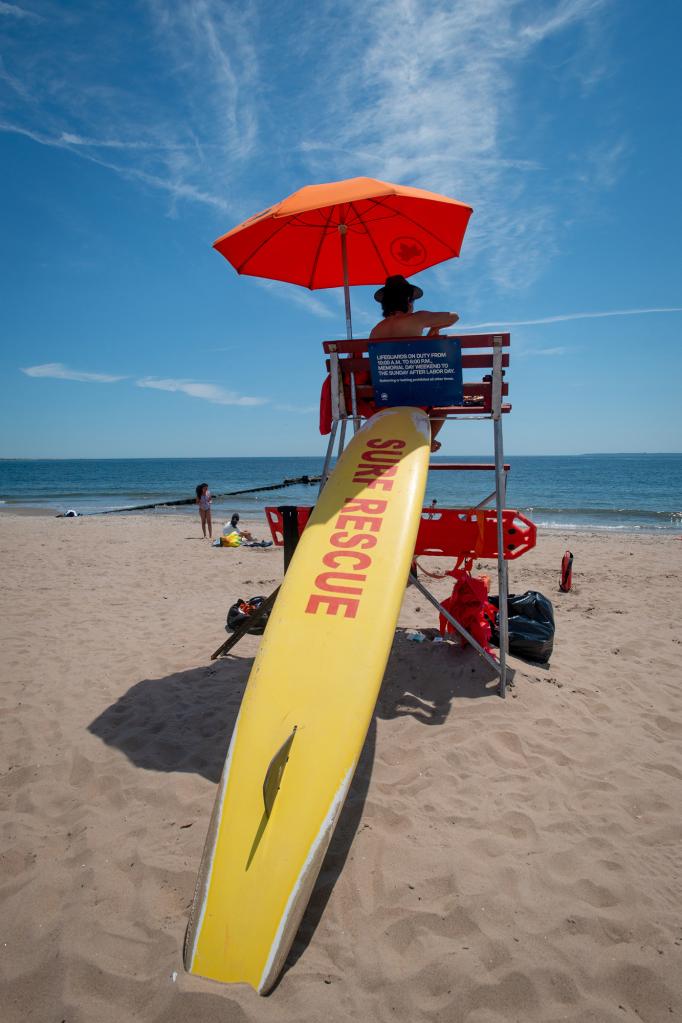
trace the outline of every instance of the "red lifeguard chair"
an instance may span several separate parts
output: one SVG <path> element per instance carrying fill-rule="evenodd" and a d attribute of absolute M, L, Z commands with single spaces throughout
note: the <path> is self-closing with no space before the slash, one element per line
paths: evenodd
<path fill-rule="evenodd" d="M 431 463 L 430 471 L 493 472 L 495 488 L 477 504 L 469 508 L 451 509 L 430 507 L 423 510 L 414 555 L 484 558 L 496 558 L 499 596 L 499 660 L 486 651 L 440 603 L 417 576 L 415 564 L 409 579 L 423 595 L 493 668 L 499 677 L 499 693 L 506 696 L 508 639 L 507 602 L 507 561 L 519 557 L 536 545 L 536 528 L 532 522 L 514 510 L 506 509 L 506 475 L 510 467 L 504 463 L 502 416 L 512 411 L 507 399 L 509 387 L 504 375 L 509 363 L 510 334 L 506 333 L 440 336 L 438 340 L 456 340 L 461 348 L 462 382 L 462 404 L 432 408 L 431 417 L 446 420 L 492 420 L 494 459 L 492 463 Z M 354 339 L 322 342 L 329 376 L 330 412 L 329 421 L 330 435 L 319 489 L 326 484 L 335 450 L 338 458 L 344 448 L 348 422 L 357 430 L 361 420 L 376 411 L 374 386 L 371 381 L 369 347 L 395 343 L 392 339 Z M 279 546 L 285 543 L 283 515 L 278 508 L 265 508 L 273 539 Z M 300 533 L 313 509 L 301 507 L 296 510 L 295 531 Z M 427 338 L 399 339 L 424 343 Z"/>

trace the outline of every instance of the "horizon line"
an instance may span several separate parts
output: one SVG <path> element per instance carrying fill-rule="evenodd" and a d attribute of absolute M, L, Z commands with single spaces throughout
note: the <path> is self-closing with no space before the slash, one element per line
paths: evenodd
<path fill-rule="evenodd" d="M 324 459 L 324 452 L 313 454 L 295 454 L 289 455 L 277 454 L 265 455 L 259 454 L 234 456 L 224 455 L 197 456 L 183 455 L 156 455 L 134 456 L 128 455 L 84 456 L 0 456 L 0 462 L 65 461 L 159 461 L 163 460 L 184 461 L 202 461 L 260 459 L 295 458 Z M 554 457 L 590 457 L 601 456 L 608 457 L 628 455 L 646 455 L 650 456 L 673 455 L 682 456 L 682 451 L 659 451 L 649 450 L 643 451 L 623 450 L 621 451 L 596 451 L 537 453 L 524 453 L 518 452 L 511 454 L 505 452 L 505 459 L 517 457 L 549 458 Z M 443 454 L 439 451 L 438 458 L 493 458 L 491 452 Z"/>

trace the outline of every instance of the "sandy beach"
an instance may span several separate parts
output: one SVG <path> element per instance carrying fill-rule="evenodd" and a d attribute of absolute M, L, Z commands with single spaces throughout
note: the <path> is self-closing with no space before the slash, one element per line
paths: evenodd
<path fill-rule="evenodd" d="M 223 639 L 226 610 L 236 598 L 269 593 L 282 578 L 281 549 L 215 549 L 201 539 L 197 517 L 177 515 L 109 516 L 69 520 L 3 513 L 0 517 L 2 591 L 0 956 L 3 1023 L 147 1023 L 376 1020 L 484 1023 L 668 1021 L 682 1018 L 682 823 L 682 631 L 679 624 L 682 541 L 671 536 L 543 533 L 535 550 L 510 566 L 510 591 L 538 589 L 554 602 L 558 630 L 551 665 L 542 668 L 511 657 L 513 684 L 505 701 L 496 696 L 490 670 L 470 649 L 407 640 L 405 629 L 436 627 L 436 614 L 413 587 L 407 590 L 383 687 L 351 793 L 281 981 L 266 1000 L 243 986 L 221 986 L 183 973 L 182 944 L 199 862 L 225 753 L 259 638 L 246 637 L 227 660 L 209 660 Z M 568 546 L 575 552 L 574 589 L 558 593 L 560 557 Z M 431 581 L 437 595 L 449 593 L 448 581 Z M 262 520 L 249 525 L 261 536 L 270 536 Z"/>

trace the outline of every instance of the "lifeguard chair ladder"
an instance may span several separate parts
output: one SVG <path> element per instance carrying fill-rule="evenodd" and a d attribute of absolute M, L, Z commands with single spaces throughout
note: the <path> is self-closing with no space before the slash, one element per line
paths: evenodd
<path fill-rule="evenodd" d="M 504 464 L 502 416 L 511 411 L 511 405 L 503 400 L 508 395 L 508 386 L 503 374 L 509 363 L 510 334 L 504 333 L 467 335 L 443 335 L 459 341 L 462 351 L 463 376 L 473 370 L 488 370 L 481 379 L 463 379 L 463 405 L 434 408 L 430 417 L 446 420 L 492 420 L 493 426 L 494 464 L 473 466 L 465 463 L 431 464 L 430 470 L 446 471 L 489 470 L 494 472 L 496 488 L 475 507 L 483 508 L 494 499 L 497 516 L 497 565 L 499 604 L 499 661 L 489 654 L 445 608 L 418 578 L 414 570 L 410 576 L 411 581 L 430 602 L 494 669 L 500 680 L 499 691 L 502 697 L 506 696 L 508 640 L 508 620 L 507 607 L 508 589 L 503 514 L 506 498 L 506 472 L 509 467 Z M 325 341 L 322 348 L 326 354 L 331 386 L 331 431 L 320 486 L 321 490 L 328 478 L 335 447 L 339 456 L 344 449 L 347 424 L 351 420 L 355 432 L 359 427 L 361 416 L 371 415 L 374 392 L 369 371 L 368 345 L 390 343 L 392 339 Z M 399 341 L 425 341 L 423 337 Z"/>

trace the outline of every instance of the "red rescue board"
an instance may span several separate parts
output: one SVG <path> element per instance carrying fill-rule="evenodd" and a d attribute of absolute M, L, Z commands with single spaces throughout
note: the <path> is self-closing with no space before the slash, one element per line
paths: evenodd
<path fill-rule="evenodd" d="M 415 549 L 415 555 L 490 558 L 497 558 L 497 514 L 495 509 L 440 509 L 434 510 L 426 508 L 422 512 Z M 517 510 L 505 509 L 503 513 L 504 556 L 507 561 L 520 557 L 536 545 L 536 525 Z M 281 512 L 275 507 L 266 507 L 265 511 L 274 543 L 279 546 L 283 546 L 283 529 Z M 299 506 L 297 510 L 299 533 L 303 531 L 312 511 L 311 507 Z"/>

